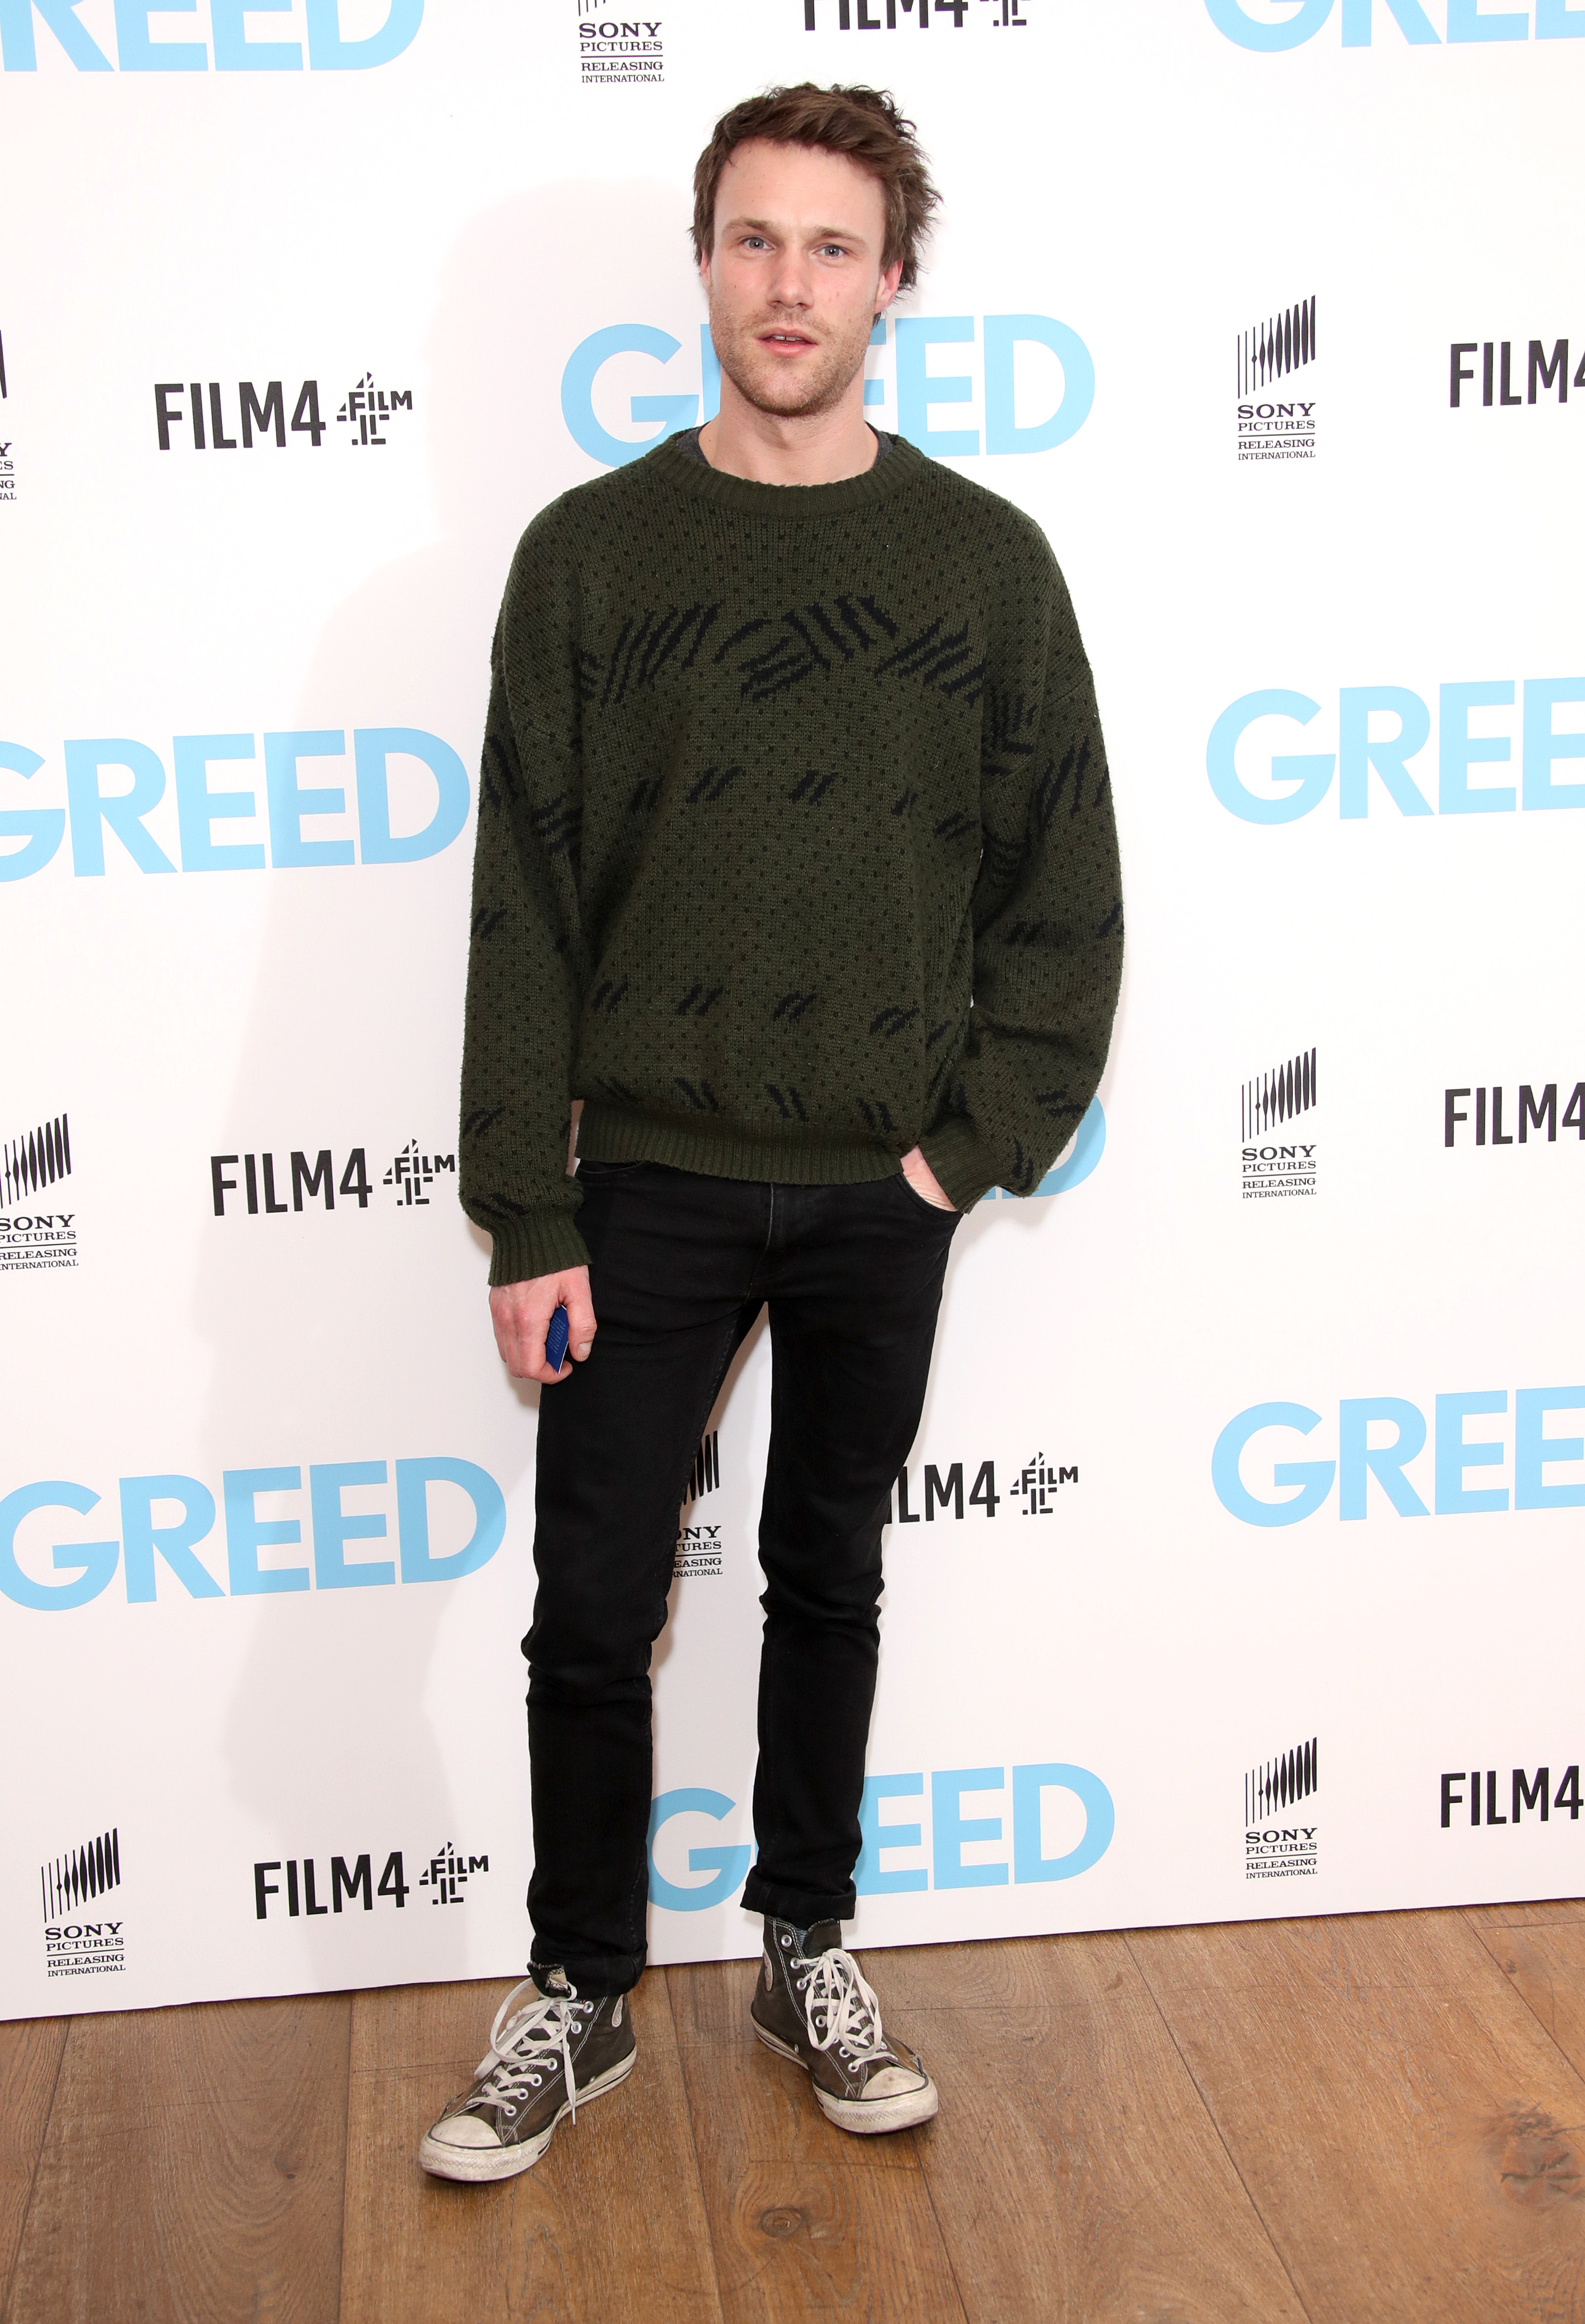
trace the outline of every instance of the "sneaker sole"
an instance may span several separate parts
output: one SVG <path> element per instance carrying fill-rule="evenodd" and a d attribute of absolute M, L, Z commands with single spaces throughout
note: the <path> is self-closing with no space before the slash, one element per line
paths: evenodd
<path fill-rule="evenodd" d="M 547 2127 L 533 2138 L 508 2147 L 481 2148 L 456 2146 L 436 2139 L 431 2132 L 420 2143 L 419 2161 L 429 2174 L 469 2184 L 503 2180 L 532 2167 L 541 2158 L 561 2120 L 571 2112 L 570 2103 L 566 2101 Z M 636 2065 L 636 2051 L 578 2092 L 578 2104 L 584 2105 L 618 2088 Z"/>
<path fill-rule="evenodd" d="M 843 2101 L 824 2091 L 811 2076 L 811 2088 L 824 2115 L 835 2126 L 855 2135 L 878 2135 L 916 2126 L 935 2117 L 938 2110 L 938 2092 L 928 2076 L 923 2090 L 883 2099 Z M 776 2054 L 808 2073 L 808 2064 L 799 2052 L 764 2028 L 752 2015 L 751 2021 L 757 2038 Z"/>

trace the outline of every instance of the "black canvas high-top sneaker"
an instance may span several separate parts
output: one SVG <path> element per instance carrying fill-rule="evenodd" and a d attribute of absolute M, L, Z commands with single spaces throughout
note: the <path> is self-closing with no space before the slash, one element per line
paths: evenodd
<path fill-rule="evenodd" d="M 627 2077 L 636 2060 L 636 2045 L 628 1996 L 580 1999 L 561 1969 L 546 1969 L 517 1985 L 503 2001 L 492 2027 L 490 2047 L 469 2089 L 449 2104 L 420 2144 L 420 2165 L 433 2175 L 470 2181 L 492 2181 L 515 2174 L 539 2161 L 564 2115 L 576 2115 L 576 2104 L 610 2092 Z"/>
<path fill-rule="evenodd" d="M 816 2100 L 828 2119 L 845 2130 L 864 2135 L 905 2128 L 929 2120 L 938 2111 L 937 2089 L 916 2052 L 883 2035 L 880 2005 L 852 1954 L 841 1948 L 838 1922 L 820 1922 L 801 1933 L 791 1923 L 767 1916 L 764 1923 L 764 1950 L 750 2013 L 756 2034 L 769 2048 L 808 2070 Z"/>

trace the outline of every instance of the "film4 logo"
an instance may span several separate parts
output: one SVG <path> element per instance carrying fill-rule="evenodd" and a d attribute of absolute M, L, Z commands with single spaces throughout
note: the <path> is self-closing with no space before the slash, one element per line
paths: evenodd
<path fill-rule="evenodd" d="M 302 380 L 288 419 L 284 383 L 280 378 L 267 382 L 262 398 L 255 381 L 238 381 L 234 401 L 219 381 L 153 383 L 158 449 L 169 453 L 182 440 L 198 452 L 257 448 L 272 442 L 280 450 L 305 439 L 311 449 L 320 449 L 329 424 L 322 417 L 318 380 Z M 413 412 L 412 390 L 382 387 L 368 370 L 344 393 L 335 423 L 354 448 L 385 447 L 397 416 Z"/>
<path fill-rule="evenodd" d="M 465 1886 L 471 1877 L 490 1871 L 488 1854 L 468 1854 L 448 1840 L 427 1858 L 415 1884 L 410 1884 L 405 1874 L 405 1852 L 399 1849 L 388 1852 L 377 1885 L 372 1869 L 379 1850 L 360 1852 L 350 1861 L 340 1854 L 329 1859 L 327 1877 L 314 1857 L 255 1862 L 253 1868 L 256 1920 L 338 1915 L 356 1902 L 365 1913 L 373 1911 L 377 1900 L 387 1900 L 394 1909 L 403 1909 L 415 1888 L 427 1892 L 430 1904 L 458 1904 L 465 1903 Z"/>
<path fill-rule="evenodd" d="M 1571 382 L 1569 339 L 1558 337 L 1549 351 L 1544 339 L 1530 338 L 1526 355 L 1518 358 L 1523 369 L 1516 372 L 1512 341 L 1457 342 L 1450 344 L 1450 409 L 1467 408 L 1474 403 L 1475 367 L 1463 359 L 1480 354 L 1479 407 L 1488 408 L 1534 406 L 1552 390 L 1560 404 L 1568 402 Z M 1585 356 L 1582 353 L 1571 380 L 1574 389 L 1585 389 Z M 1500 348 L 1500 364 L 1494 360 Z"/>
<path fill-rule="evenodd" d="M 1457 1809 L 1472 1828 L 1519 1827 L 1527 1810 L 1544 1823 L 1566 1813 L 1572 1824 L 1578 1821 L 1581 1808 L 1580 1765 L 1568 1766 L 1553 1786 L 1550 1766 L 1543 1765 L 1531 1770 L 1514 1766 L 1508 1778 L 1498 1769 L 1450 1771 L 1441 1774 L 1441 1829 L 1449 1830 Z"/>
<path fill-rule="evenodd" d="M 943 1468 L 928 1462 L 917 1471 L 905 1466 L 897 1481 L 895 1522 L 902 1524 L 936 1521 L 938 1515 L 963 1523 L 976 1509 L 989 1521 L 1007 1499 L 1026 1517 L 1054 1516 L 1060 1489 L 1079 1484 L 1079 1465 L 1050 1461 L 1042 1450 L 1020 1464 L 1003 1464 L 1004 1486 L 998 1489 L 996 1461 L 985 1458 L 979 1464 L 971 1485 L 965 1486 L 967 1472 L 973 1463 L 956 1461 Z M 885 1522 L 893 1522 L 892 1502 L 889 1496 Z"/>
<path fill-rule="evenodd" d="M 1569 1086 L 1565 1078 L 1540 1085 L 1518 1084 L 1515 1104 L 1507 1107 L 1508 1089 L 1504 1085 L 1473 1085 L 1445 1088 L 1443 1102 L 1444 1146 L 1514 1147 L 1529 1143 L 1534 1130 L 1536 1142 L 1556 1143 L 1560 1126 L 1559 1093 Z M 1561 1113 L 1561 1128 L 1573 1130 L 1580 1142 L 1585 1144 L 1585 1079 L 1574 1084 Z M 1466 1133 L 1461 1141 L 1458 1134 L 1461 1126 Z"/>
<path fill-rule="evenodd" d="M 456 1155 L 424 1154 L 413 1137 L 397 1155 L 383 1176 L 382 1185 L 394 1189 L 397 1206 L 402 1208 L 427 1205 L 430 1200 L 430 1188 L 439 1174 L 450 1173 L 455 1192 Z"/>
<path fill-rule="evenodd" d="M 803 0 L 803 22 L 806 32 L 834 29 L 840 31 L 893 31 L 917 25 L 919 30 L 929 31 L 932 19 L 961 32 L 966 21 L 989 23 L 993 28 L 1026 29 L 1029 21 L 1025 12 L 1025 0 L 979 0 L 978 11 L 971 0 Z"/>
<path fill-rule="evenodd" d="M 469 1878 L 478 1873 L 489 1873 L 489 1855 L 470 1855 L 447 1840 L 429 1859 L 419 1878 L 418 1888 L 429 1891 L 429 1901 L 432 1905 L 453 1905 L 465 1903 L 464 1890 Z"/>
<path fill-rule="evenodd" d="M 334 1148 L 291 1149 L 283 1166 L 273 1150 L 210 1156 L 212 1207 L 215 1217 L 298 1214 L 319 1203 L 327 1212 L 352 1206 L 365 1212 L 373 1191 L 367 1163 L 367 1148 L 360 1144 L 349 1149 L 338 1172 Z M 449 1173 L 455 1186 L 456 1154 L 423 1153 L 415 1137 L 392 1159 L 380 1183 L 392 1192 L 399 1209 L 429 1205 L 436 1178 Z"/>
<path fill-rule="evenodd" d="M 233 1202 L 228 1211 L 227 1198 L 241 1193 L 247 1215 L 299 1213 L 319 1199 L 327 1212 L 336 1209 L 337 1194 L 365 1211 L 373 1190 L 368 1177 L 365 1148 L 352 1148 L 337 1179 L 331 1148 L 318 1149 L 311 1163 L 306 1151 L 294 1148 L 278 1181 L 274 1152 L 211 1155 L 210 1161 L 213 1209 L 216 1218 L 239 1214 L 242 1206 Z M 240 1182 L 235 1175 L 240 1164 L 243 1176 Z"/>

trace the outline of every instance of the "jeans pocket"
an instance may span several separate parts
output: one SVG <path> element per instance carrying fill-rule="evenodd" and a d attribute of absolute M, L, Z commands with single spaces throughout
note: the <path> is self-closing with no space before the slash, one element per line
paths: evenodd
<path fill-rule="evenodd" d="M 955 1206 L 943 1207 L 926 1197 L 914 1186 L 905 1173 L 898 1169 L 892 1182 L 900 1187 L 910 1208 L 925 1217 L 938 1222 L 956 1223 L 962 1215 Z"/>

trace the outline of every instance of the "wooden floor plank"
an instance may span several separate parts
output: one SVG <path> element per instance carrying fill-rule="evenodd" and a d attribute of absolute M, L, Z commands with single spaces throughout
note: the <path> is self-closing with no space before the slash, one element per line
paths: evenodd
<path fill-rule="evenodd" d="M 1483 1941 L 1496 1964 L 1580 2076 L 1585 2079 L 1585 1920 L 1574 1923 L 1507 1928 L 1483 1932 Z"/>
<path fill-rule="evenodd" d="M 1128 1940 L 1314 2324 L 1353 2324 L 1379 2318 L 1396 2324 L 1562 2324 L 1585 2316 L 1585 2213 L 1575 2160 L 1585 2119 L 1585 2083 L 1544 2032 L 1461 1914 L 1451 1912 L 1138 1932 Z"/>
<path fill-rule="evenodd" d="M 968 2316 L 977 2324 L 1026 2317 L 1070 2324 L 1132 2324 L 1135 2319 L 1171 2318 L 1174 2324 L 1303 2324 L 1304 2312 L 1122 1938 L 1106 1935 L 915 1949 L 868 1965 L 892 2022 L 922 2050 L 942 2089 L 942 2111 L 923 2165 Z"/>
<path fill-rule="evenodd" d="M 347 2200 L 341 2315 L 344 2324 L 446 2324 L 461 2316 L 575 2324 L 720 2324 L 721 2315 L 664 1972 L 650 1971 L 631 1997 L 640 2061 L 627 2083 L 561 2125 L 539 2163 L 500 2185 L 465 2186 L 432 2180 L 417 2164 L 419 2139 L 447 2101 L 469 2084 L 505 1987 L 500 1983 L 399 1988 L 356 1997 L 348 2126 Z"/>
<path fill-rule="evenodd" d="M 1462 1908 L 1463 1916 L 1471 1926 L 1481 1932 L 1515 1927 L 1544 1926 L 1585 1922 L 1585 1900 L 1575 1899 L 1470 1906 Z"/>
<path fill-rule="evenodd" d="M 736 1962 L 650 1973 L 634 1998 L 643 2060 L 627 2088 L 563 2127 L 538 2169 L 500 2189 L 446 2188 L 418 2171 L 417 2138 L 482 2052 L 500 1985 L 249 2003 L 0 2027 L 0 2302 L 9 2324 L 429 2324 L 464 2314 L 581 2324 L 794 2324 L 815 2315 L 926 2324 L 1585 2324 L 1585 1914 L 1554 1904 L 908 1950 L 864 1957 L 892 2028 L 921 2048 L 943 2088 L 943 2114 L 923 2131 L 861 2142 L 826 2125 L 802 2074 L 754 2044 L 745 2021 L 753 1968 Z"/>
<path fill-rule="evenodd" d="M 133 2323 L 229 2324 L 256 2318 L 276 2324 L 332 2324 L 337 2310 L 350 2007 L 346 1996 L 318 1996 L 82 2017 L 70 2022 L 14 2280 L 10 2324 Z"/>
<path fill-rule="evenodd" d="M 0 2024 L 0 2315 L 4 2312 L 48 2121 L 67 2030 L 67 2019 L 37 2019 Z"/>
<path fill-rule="evenodd" d="M 747 2010 L 757 1965 L 738 1963 L 671 1969 L 668 1973 L 726 2324 L 799 2324 L 813 2316 L 862 2319 L 868 2324 L 907 2316 L 915 2324 L 963 2324 L 963 2311 L 920 2165 L 936 2126 L 878 2138 L 857 2138 L 834 2129 L 817 2110 L 806 2073 L 766 2051 L 751 2034 Z"/>

